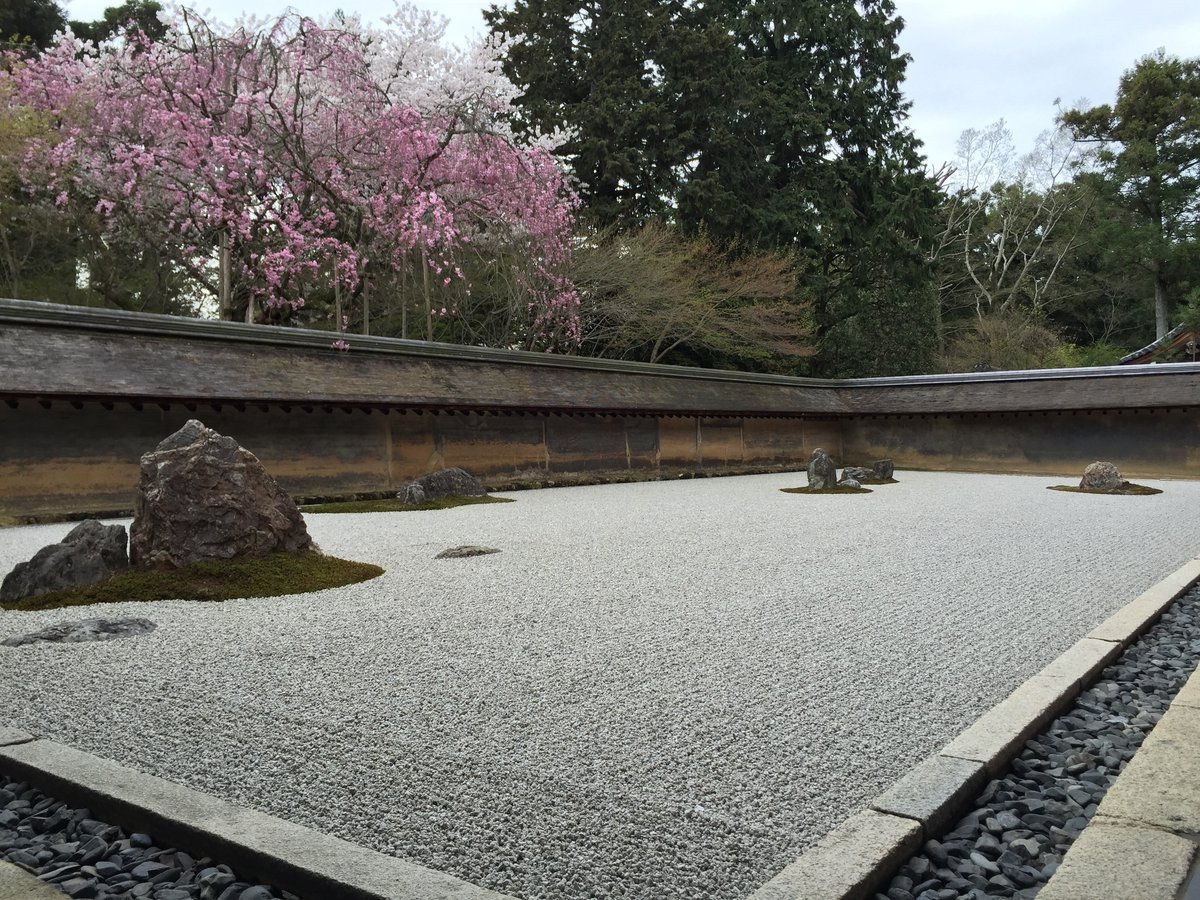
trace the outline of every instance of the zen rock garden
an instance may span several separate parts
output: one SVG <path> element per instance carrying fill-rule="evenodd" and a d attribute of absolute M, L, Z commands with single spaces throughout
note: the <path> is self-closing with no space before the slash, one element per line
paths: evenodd
<path fill-rule="evenodd" d="M 1060 537 L 1083 540 L 1112 563 L 1106 603 L 1136 594 L 1151 577 L 1178 564 L 1172 545 L 1198 494 L 1185 485 L 1115 523 L 1027 478 L 907 471 L 897 488 L 880 490 L 867 503 L 760 502 L 793 475 L 533 491 L 518 509 L 306 518 L 247 448 L 193 420 L 143 456 L 129 534 L 93 520 L 20 560 L 2 585 L 6 604 L 105 588 L 131 578 L 169 578 L 173 584 L 197 571 L 235 582 L 231 596 L 269 599 L 217 605 L 188 600 L 171 589 L 150 596 L 163 602 L 146 618 L 124 590 L 96 602 L 121 604 L 106 615 L 58 621 L 34 606 L 0 637 L 0 662 L 20 671 L 20 684 L 0 689 L 15 726 L 514 897 L 746 900 L 785 864 L 903 773 L 893 757 L 920 758 L 992 706 L 1036 647 L 1047 651 L 1096 623 L 1090 559 L 1066 559 Z M 1100 761 L 1084 759 L 1068 734 L 1040 736 L 1038 756 L 1021 762 L 1058 780 L 1033 794 L 1036 816 L 1015 808 L 1007 795 L 1024 779 L 1000 776 L 979 799 L 980 810 L 930 842 L 884 887 L 886 898 L 1027 897 L 1055 868 L 1094 799 L 1092 777 L 1108 781 L 1160 705 L 1125 702 L 1161 675 L 1200 633 L 1189 625 L 1150 657 L 1146 675 L 1124 672 L 1101 713 L 1088 707 L 1072 717 L 1105 724 Z M 0 813 L 19 826 L 50 817 L 62 826 L 0 852 L 84 897 L 111 896 L 108 885 L 156 900 L 266 900 L 287 895 L 226 868 L 128 834 L 16 782 L 0 781 Z M 788 493 L 868 493 L 868 486 L 898 484 L 892 459 L 841 466 L 822 448 L 812 454 L 807 484 Z M 269 592 L 248 594 L 244 566 L 335 562 L 362 567 L 338 585 L 348 589 L 291 596 L 313 587 L 277 582 Z M 461 468 L 428 474 L 407 484 L 387 502 L 389 511 L 441 509 L 431 503 L 488 496 Z M 905 549 L 864 566 L 795 536 L 836 525 L 850 546 L 879 546 L 903 528 Z M 968 533 L 990 553 L 957 556 L 953 586 L 923 561 L 947 552 L 946 535 Z M 1111 463 L 1088 466 L 1081 492 L 1124 492 L 1131 486 Z M 132 671 L 163 698 L 151 715 L 124 700 Z M 939 528 L 930 528 L 913 495 L 937 495 Z M 1148 551 L 1129 554 L 1125 530 L 1144 533 Z M 724 566 L 731 544 L 741 541 L 747 564 Z M 712 526 L 754 509 L 735 532 Z M 41 697 L 34 722 L 17 694 Z M 388 567 L 345 562 L 318 550 L 348 554 Z M 1012 532 L 1011 519 L 1028 522 L 1029 534 Z"/>

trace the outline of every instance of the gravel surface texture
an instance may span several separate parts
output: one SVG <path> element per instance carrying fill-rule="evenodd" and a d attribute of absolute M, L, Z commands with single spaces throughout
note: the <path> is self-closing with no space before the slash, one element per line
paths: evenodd
<path fill-rule="evenodd" d="M 0 648 L 0 706 L 14 725 L 219 796 L 526 898 L 742 898 L 1115 610 L 1200 551 L 1200 482 L 1165 482 L 1156 497 L 1106 497 L 1046 491 L 1053 478 L 900 472 L 898 483 L 861 495 L 793 495 L 778 489 L 804 484 L 804 473 L 517 492 L 517 502 L 424 512 L 307 516 L 312 535 L 326 552 L 384 566 L 384 577 L 346 588 L 295 597 L 222 603 L 114 604 L 88 610 L 89 616 L 148 616 L 159 626 L 151 635 L 94 644 Z M 70 529 L 62 525 L 0 530 L 0 572 Z M 78 609 L 0 615 L 0 639 L 80 616 Z M 502 553 L 460 560 L 433 559 L 440 550 L 464 544 L 491 545 Z"/>
<path fill-rule="evenodd" d="M 1175 603 L 1154 627 L 1103 672 L 1096 684 L 1082 693 L 1071 709 L 1028 743 L 1003 778 L 991 781 L 972 809 L 942 839 L 928 841 L 922 853 L 915 855 L 876 900 L 987 900 L 1012 897 L 1021 900 L 1032 900 L 1057 870 L 1065 854 L 1096 811 L 1100 801 L 1165 712 L 1200 660 L 1200 589 L 1194 589 Z"/>
<path fill-rule="evenodd" d="M 295 896 L 271 886 L 242 880 L 227 866 L 215 864 L 208 858 L 196 859 L 185 852 L 156 844 L 153 836 L 128 832 L 93 818 L 87 808 L 72 808 L 23 783 L 0 777 L 0 857 L 20 867 L 78 900 L 295 900 Z"/>

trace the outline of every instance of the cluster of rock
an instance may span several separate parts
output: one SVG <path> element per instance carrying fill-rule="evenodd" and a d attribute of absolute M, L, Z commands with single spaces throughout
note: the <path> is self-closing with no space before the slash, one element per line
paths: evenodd
<path fill-rule="evenodd" d="M 99 583 L 130 567 L 178 567 L 198 562 L 260 557 L 275 553 L 319 552 L 295 503 L 268 473 L 256 456 L 229 437 L 223 436 L 193 419 L 141 458 L 134 517 L 127 542 L 125 527 L 88 520 L 75 527 L 62 541 L 39 550 L 29 561 L 17 565 L 0 586 L 0 602 Z"/>
<path fill-rule="evenodd" d="M 0 846 L 5 860 L 24 869 L 71 898 L 94 898 L 143 897 L 155 900 L 296 900 L 295 896 L 272 886 L 241 879 L 228 866 L 218 865 L 208 858 L 197 859 L 182 851 L 156 845 L 154 839 L 142 833 L 131 833 L 92 818 L 88 809 L 76 809 L 48 797 L 24 783 L 0 780 Z"/>
<path fill-rule="evenodd" d="M 397 495 L 397 499 L 407 505 L 419 505 L 428 501 L 463 496 L 469 497 L 486 495 L 488 491 L 481 481 L 462 468 L 450 467 L 420 477 L 405 485 Z"/>
<path fill-rule="evenodd" d="M 928 900 L 1005 897 L 1030 900 L 1055 872 L 1068 849 L 1092 817 L 1101 799 L 1163 714 L 1196 665 L 1194 646 L 1200 638 L 1200 589 L 1194 589 L 1169 608 L 1160 622 L 1103 672 L 1098 683 L 1080 695 L 1073 707 L 1028 743 L 1004 777 L 991 781 L 972 809 L 941 839 L 927 841 L 922 852 L 911 858 L 876 900 Z"/>
<path fill-rule="evenodd" d="M 892 478 L 894 471 L 893 461 L 889 459 L 879 460 L 872 463 L 870 468 L 862 467 L 846 467 L 839 480 L 836 464 L 824 449 L 818 448 L 813 451 L 807 470 L 809 487 L 813 490 L 823 490 L 839 487 L 859 488 L 863 481 L 885 481 Z"/>

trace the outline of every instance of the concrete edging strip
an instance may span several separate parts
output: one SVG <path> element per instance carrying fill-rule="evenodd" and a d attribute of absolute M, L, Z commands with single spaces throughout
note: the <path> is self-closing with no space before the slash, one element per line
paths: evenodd
<path fill-rule="evenodd" d="M 0 860 L 0 900 L 63 900 L 64 894 L 54 887 L 48 884 L 16 865 Z"/>
<path fill-rule="evenodd" d="M 1020 751 L 1025 742 L 1063 710 L 1113 660 L 1156 621 L 1166 607 L 1200 580 L 1199 556 L 1189 561 L 1120 609 L 986 713 L 933 756 L 925 760 L 872 802 L 868 811 L 856 814 L 795 860 L 751 896 L 750 900 L 865 900 L 927 839 L 941 834 L 990 777 L 998 775 Z M 1181 694 L 1184 703 L 1200 707 L 1200 679 L 1194 679 Z M 1178 857 L 1178 848 L 1163 850 Z"/>
<path fill-rule="evenodd" d="M 4 725 L 0 725 L 0 747 L 16 745 L 33 741 L 34 737 L 26 732 Z"/>
<path fill-rule="evenodd" d="M 1194 559 L 1144 592 L 1090 632 L 1088 637 L 1119 642 L 1127 644 L 1146 630 L 1155 622 L 1165 608 L 1190 587 L 1200 576 L 1200 559 Z"/>
<path fill-rule="evenodd" d="M 855 815 L 829 833 L 816 845 L 751 895 L 750 900 L 852 900 L 870 895 L 880 886 L 890 870 L 917 850 L 921 842 L 921 826 L 910 819 L 868 810 Z"/>
<path fill-rule="evenodd" d="M 912 819 L 921 824 L 925 834 L 940 833 L 953 822 L 959 809 L 972 800 L 986 783 L 988 775 L 982 762 L 938 755 L 927 759 L 898 781 L 886 792 L 872 802 L 871 809 Z"/>
<path fill-rule="evenodd" d="M 34 740 L 0 747 L 0 768 L 61 800 L 86 806 L 100 817 L 132 829 L 143 831 L 188 850 L 209 855 L 246 875 L 308 898 L 335 900 L 512 900 L 506 896 L 471 884 L 450 875 L 368 849 L 268 815 L 249 810 L 199 792 L 48 740 Z"/>

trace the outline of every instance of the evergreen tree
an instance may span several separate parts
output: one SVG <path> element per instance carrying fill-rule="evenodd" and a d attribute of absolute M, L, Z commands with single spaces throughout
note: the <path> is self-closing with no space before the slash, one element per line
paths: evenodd
<path fill-rule="evenodd" d="M 675 170 L 682 160 L 664 69 L 671 54 L 673 23 L 680 11 L 680 3 L 660 0 L 517 0 L 511 8 L 492 7 L 483 13 L 495 35 L 521 39 L 509 44 L 504 62 L 504 73 L 519 86 L 518 120 L 527 132 L 571 131 L 559 152 L 569 161 L 585 203 L 585 212 L 596 225 L 633 225 L 665 212 L 674 188 Z"/>
<path fill-rule="evenodd" d="M 1171 284 L 1200 251 L 1200 59 L 1184 60 L 1159 53 L 1144 58 L 1122 76 L 1115 105 L 1067 111 L 1060 118 L 1079 140 L 1100 144 L 1098 157 L 1108 200 L 1131 214 L 1131 225 L 1114 249 L 1130 263 L 1142 266 L 1152 276 L 1157 337 L 1163 337 L 1171 327 Z"/>
<path fill-rule="evenodd" d="M 63 29 L 67 23 L 61 6 L 51 0 L 5 0 L 0 5 L 0 42 L 17 42 L 28 41 L 35 48 L 44 48 L 50 44 L 55 33 Z"/>
<path fill-rule="evenodd" d="M 158 18 L 163 9 L 162 5 L 154 0 L 125 0 L 121 5 L 105 8 L 103 18 L 92 22 L 72 21 L 70 26 L 75 35 L 85 40 L 100 42 L 110 38 L 123 28 L 132 27 L 139 31 L 152 40 L 161 40 L 167 32 L 166 25 Z"/>
<path fill-rule="evenodd" d="M 574 129 L 565 149 L 593 223 L 627 226 L 658 212 L 689 234 L 706 233 L 716 240 L 794 253 L 804 299 L 812 304 L 821 352 L 818 369 L 836 375 L 919 372 L 932 368 L 938 310 L 926 250 L 933 239 L 940 191 L 924 172 L 918 142 L 904 124 L 908 106 L 899 89 L 908 60 L 895 43 L 902 26 L 891 0 L 667 0 L 517 0 L 509 10 L 493 7 L 485 15 L 496 34 L 526 36 L 506 54 L 506 72 L 523 91 L 517 101 L 528 127 Z"/>

